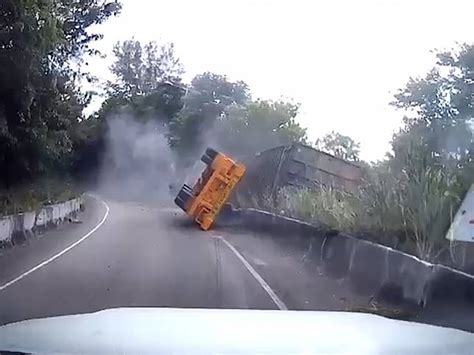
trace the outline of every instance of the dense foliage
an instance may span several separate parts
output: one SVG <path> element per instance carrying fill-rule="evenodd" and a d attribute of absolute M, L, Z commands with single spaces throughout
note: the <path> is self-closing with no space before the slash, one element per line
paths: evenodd
<path fill-rule="evenodd" d="M 98 0 L 75 1 L 71 0 L 5 0 L 0 3 L 0 165 L 2 183 L 8 185 L 27 179 L 32 179 L 47 172 L 67 171 L 73 146 L 71 132 L 82 117 L 82 111 L 88 101 L 88 96 L 79 92 L 75 84 L 80 77 L 87 74 L 80 71 L 83 54 L 95 54 L 89 44 L 101 36 L 88 30 L 91 26 L 102 22 L 119 11 L 120 7 L 117 3 Z M 76 60 L 73 68 L 71 60 Z"/>
<path fill-rule="evenodd" d="M 333 131 L 316 141 L 315 144 L 316 148 L 324 151 L 342 159 L 350 161 L 359 161 L 360 148 L 360 144 L 354 141 L 351 137 L 343 135 L 337 132 Z"/>

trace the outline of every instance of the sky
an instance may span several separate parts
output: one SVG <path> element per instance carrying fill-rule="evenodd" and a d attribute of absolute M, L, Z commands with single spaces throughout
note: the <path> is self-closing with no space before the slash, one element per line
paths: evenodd
<path fill-rule="evenodd" d="M 89 70 L 102 79 L 111 79 L 109 70 L 113 43 L 133 38 L 143 41 L 173 42 L 186 71 L 184 78 L 188 82 L 197 74 L 208 71 L 227 75 L 230 80 L 243 80 L 250 86 L 254 98 L 269 99 L 287 99 L 302 104 L 296 121 L 308 129 L 309 140 L 313 141 L 333 130 L 350 136 L 361 144 L 361 158 L 370 161 L 382 159 L 390 148 L 390 139 L 401 125 L 403 114 L 389 105 L 394 93 L 412 77 L 423 76 L 435 63 L 434 49 L 453 49 L 460 43 L 473 43 L 472 20 L 474 1 L 468 0 L 334 0 L 318 1 L 286 0 L 121 0 L 123 7 L 121 15 L 99 26 L 104 38 L 94 45 L 108 57 L 90 59 Z"/>

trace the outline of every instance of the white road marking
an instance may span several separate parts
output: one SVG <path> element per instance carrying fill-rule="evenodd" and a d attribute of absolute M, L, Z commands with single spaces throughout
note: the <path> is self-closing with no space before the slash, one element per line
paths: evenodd
<path fill-rule="evenodd" d="M 280 310 L 288 310 L 288 308 L 285 304 L 276 294 L 273 290 L 268 284 L 257 272 L 247 261 L 235 248 L 235 247 L 222 237 L 220 236 L 213 236 L 223 241 L 228 248 L 232 251 L 243 264 L 250 273 L 257 281 L 272 300 Z"/>
<path fill-rule="evenodd" d="M 17 277 L 6 283 L 0 286 L 0 291 L 1 291 L 14 284 L 30 274 L 53 261 L 69 251 L 73 248 L 78 245 L 92 235 L 96 231 L 101 227 L 106 220 L 109 214 L 109 207 L 106 202 L 92 195 L 89 195 L 98 200 L 105 206 L 106 210 L 105 214 L 101 220 L 94 228 L 81 238 L 60 252 L 29 270 L 23 273 Z"/>

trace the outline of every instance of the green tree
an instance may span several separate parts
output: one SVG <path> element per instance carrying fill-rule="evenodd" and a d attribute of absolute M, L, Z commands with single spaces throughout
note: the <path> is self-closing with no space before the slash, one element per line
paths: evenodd
<path fill-rule="evenodd" d="M 232 82 L 224 76 L 208 72 L 197 76 L 193 79 L 184 98 L 184 105 L 182 111 L 170 124 L 170 145 L 182 155 L 194 160 L 206 146 L 210 145 L 223 150 L 231 154 L 240 155 L 254 154 L 262 150 L 276 146 L 296 142 L 306 142 L 306 131 L 295 120 L 299 106 L 293 103 L 278 101 L 252 101 L 248 85 L 241 81 Z"/>
<path fill-rule="evenodd" d="M 117 42 L 113 49 L 115 60 L 111 67 L 112 72 L 116 78 L 113 82 L 109 82 L 108 85 L 111 96 L 124 98 L 132 100 L 137 97 L 152 94 L 164 83 L 171 83 L 176 84 L 181 82 L 181 77 L 184 72 L 183 66 L 180 61 L 176 56 L 173 44 L 165 44 L 160 46 L 154 41 L 149 42 L 143 46 L 139 41 L 133 39 L 122 42 Z"/>
<path fill-rule="evenodd" d="M 306 130 L 299 125 L 295 120 L 298 111 L 299 105 L 287 102 L 279 101 L 275 102 L 269 101 L 256 101 L 243 106 L 232 105 L 227 108 L 224 115 L 217 120 L 213 131 L 215 136 L 214 140 L 223 149 L 234 154 L 241 155 L 250 155 L 277 146 L 306 141 Z"/>
<path fill-rule="evenodd" d="M 217 119 L 223 115 L 226 108 L 232 105 L 243 105 L 251 100 L 249 89 L 246 83 L 241 81 L 233 82 L 228 80 L 226 76 L 207 72 L 197 76 L 192 80 L 190 85 L 184 98 L 184 105 L 182 110 L 175 120 L 171 121 L 169 138 L 171 146 L 175 149 L 182 155 L 190 155 L 193 159 L 198 153 L 196 152 L 205 146 L 209 136 L 209 134 Z"/>
<path fill-rule="evenodd" d="M 0 4 L 0 170 L 6 172 L 2 177 L 3 182 L 9 185 L 20 181 L 25 178 L 32 178 L 52 168 L 67 165 L 64 158 L 71 152 L 70 128 L 72 123 L 80 118 L 88 97 L 75 89 L 74 81 L 82 75 L 80 71 L 71 69 L 70 60 L 74 58 L 79 64 L 84 53 L 95 54 L 94 50 L 89 47 L 90 43 L 101 36 L 89 30 L 91 26 L 102 22 L 119 11 L 121 7 L 116 3 L 97 0 L 76 1 L 70 0 L 4 0 Z"/>
<path fill-rule="evenodd" d="M 95 125 L 83 127 L 85 132 L 89 132 L 87 143 L 77 147 L 86 153 L 78 156 L 76 162 L 79 167 L 87 165 L 91 162 L 99 162 L 106 149 L 110 150 L 114 140 L 105 141 L 106 132 L 111 132 L 122 124 L 128 124 L 139 131 L 148 131 L 152 136 L 154 131 L 157 138 L 168 132 L 170 124 L 183 107 L 183 102 L 182 98 L 185 92 L 185 87 L 181 83 L 181 76 L 184 71 L 179 59 L 175 54 L 173 44 L 158 45 L 154 40 L 144 45 L 134 39 L 123 42 L 117 42 L 113 49 L 115 60 L 110 69 L 115 76 L 115 80 L 107 83 L 108 96 L 101 108 L 94 116 Z M 144 164 L 135 157 L 135 143 L 125 139 L 122 147 L 125 161 L 143 168 Z M 151 170 L 147 171 L 136 171 L 144 176 Z M 111 121 L 118 118 L 123 120 L 118 122 Z M 111 161 L 112 165 L 117 162 Z"/>
<path fill-rule="evenodd" d="M 143 46 L 139 41 L 133 39 L 122 42 L 117 42 L 113 49 L 115 60 L 110 69 L 115 76 L 115 80 L 107 83 L 108 96 L 95 118 L 102 118 L 113 117 L 115 113 L 128 114 L 142 120 L 154 119 L 167 126 L 169 123 L 182 108 L 182 97 L 186 91 L 181 83 L 181 76 L 184 71 L 179 59 L 175 56 L 173 43 L 160 46 L 153 40 Z"/>
<path fill-rule="evenodd" d="M 122 115 L 127 114 L 141 120 L 147 120 L 152 119 L 158 121 L 164 126 L 168 126 L 181 109 L 183 105 L 182 98 L 185 92 L 184 86 L 163 82 L 156 84 L 152 92 L 145 95 L 135 96 L 128 98 L 117 96 L 110 96 L 104 101 L 99 111 L 93 115 L 96 119 L 103 120 L 108 118 L 112 118 L 117 114 Z"/>
<path fill-rule="evenodd" d="M 317 140 L 316 140 L 315 144 L 316 148 L 333 155 L 339 158 L 350 161 L 359 161 L 360 148 L 360 144 L 354 141 L 351 137 L 343 135 L 337 132 L 333 131 L 332 132 Z"/>
<path fill-rule="evenodd" d="M 424 78 L 412 79 L 395 95 L 394 106 L 405 111 L 404 127 L 394 137 L 392 142 L 393 152 L 391 156 L 392 163 L 401 168 L 411 169 L 431 166 L 443 169 L 457 170 L 472 163 L 474 147 L 472 129 L 474 110 L 472 99 L 474 92 L 474 47 L 470 45 L 464 45 L 455 51 L 437 53 L 438 60 L 436 65 Z"/>

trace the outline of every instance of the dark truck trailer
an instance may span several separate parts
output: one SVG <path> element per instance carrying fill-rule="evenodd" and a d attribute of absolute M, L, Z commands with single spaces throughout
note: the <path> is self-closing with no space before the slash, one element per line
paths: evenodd
<path fill-rule="evenodd" d="M 254 156 L 241 159 L 247 168 L 247 172 L 237 188 L 237 201 L 241 198 L 247 199 L 265 195 L 271 196 L 279 189 L 285 186 L 291 186 L 307 188 L 314 188 L 321 185 L 328 186 L 347 191 L 355 191 L 360 184 L 363 172 L 361 167 L 355 163 L 349 162 L 303 144 L 297 143 L 285 146 L 279 146 L 259 153 Z"/>

